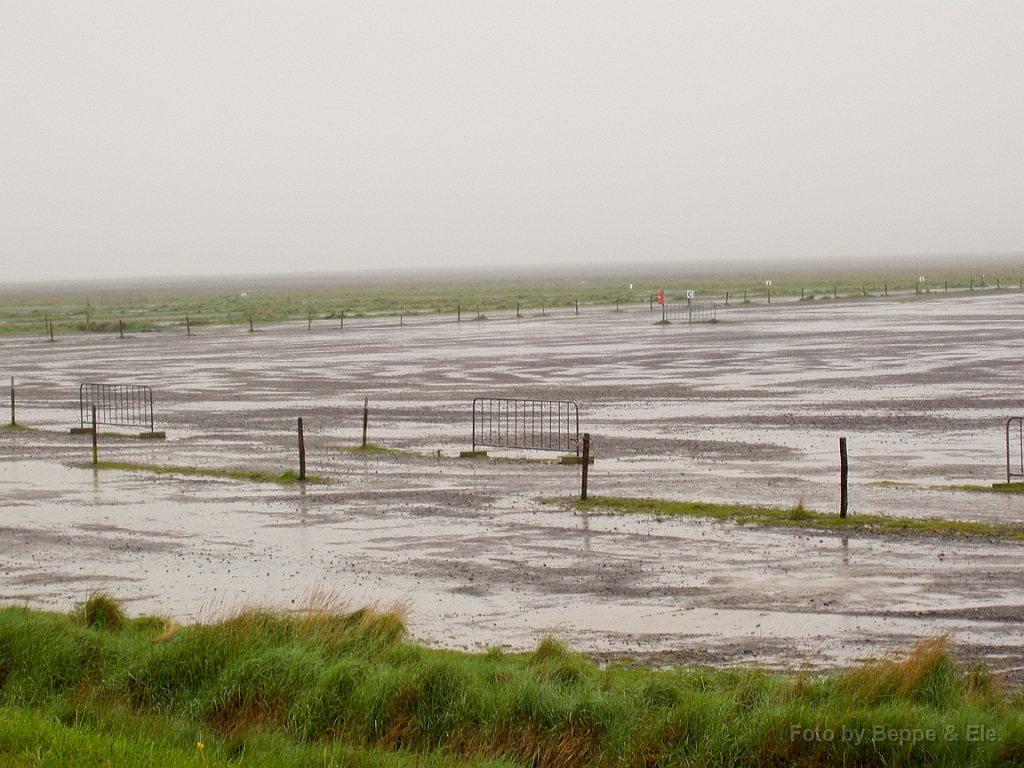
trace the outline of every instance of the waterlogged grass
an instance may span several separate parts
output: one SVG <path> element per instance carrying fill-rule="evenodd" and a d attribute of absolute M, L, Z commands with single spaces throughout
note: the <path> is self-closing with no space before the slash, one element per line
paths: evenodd
<path fill-rule="evenodd" d="M 841 519 L 837 513 L 827 514 L 807 509 L 801 504 L 788 509 L 754 506 L 677 501 L 647 498 L 591 497 L 587 500 L 573 502 L 572 507 L 581 511 L 652 515 L 658 517 L 674 517 L 678 516 L 708 518 L 744 525 L 788 526 L 840 532 L 847 531 L 868 531 L 888 533 L 997 538 L 1011 540 L 1024 540 L 1024 526 L 1009 524 L 993 524 L 933 519 L 892 518 L 879 515 L 851 514 Z"/>
<path fill-rule="evenodd" d="M 140 286 L 134 290 L 94 287 L 93 295 L 9 296 L 0 300 L 0 334 L 31 333 L 60 335 L 74 333 L 139 334 L 158 329 L 176 329 L 185 332 L 186 324 L 195 329 L 213 325 L 234 325 L 244 328 L 285 321 L 306 321 L 321 327 L 354 318 L 460 314 L 464 321 L 487 318 L 486 313 L 519 313 L 526 318 L 579 307 L 651 306 L 658 290 L 664 290 L 668 302 L 685 301 L 687 291 L 694 290 L 699 299 L 739 305 L 766 302 L 769 294 L 762 275 L 730 273 L 681 276 L 669 269 L 660 277 L 648 274 L 616 279 L 605 275 L 584 282 L 556 277 L 550 279 L 498 280 L 463 278 L 364 281 L 339 279 L 334 285 L 301 285 L 283 278 L 277 283 L 238 277 L 230 290 L 222 280 L 208 289 L 177 290 Z M 771 297 L 802 298 L 806 301 L 861 299 L 901 295 L 911 300 L 944 295 L 945 291 L 977 290 L 1006 289 L 1018 290 L 1023 281 L 1016 267 L 971 264 L 986 277 L 947 265 L 926 272 L 943 274 L 919 284 L 920 271 L 785 272 L 772 276 Z"/>
<path fill-rule="evenodd" d="M 327 478 L 307 474 L 305 481 L 300 481 L 297 471 L 287 470 L 277 474 L 253 470 L 232 470 L 208 468 L 195 468 L 101 461 L 96 464 L 82 465 L 83 467 L 134 472 L 147 472 L 164 475 L 197 476 L 282 484 L 292 484 L 301 482 L 318 483 L 328 483 Z"/>
<path fill-rule="evenodd" d="M 531 653 L 513 654 L 496 649 L 479 654 L 431 650 L 408 639 L 400 611 L 348 610 L 320 596 L 294 615 L 250 608 L 220 622 L 179 628 L 154 617 L 109 619 L 110 607 L 80 607 L 70 616 L 15 607 L 0 609 L 0 765 L 155 765 L 538 766 L 549 768 L 576 766 L 990 766 L 1024 764 L 1024 710 L 983 667 L 960 668 L 941 637 L 921 644 L 909 653 L 826 675 L 784 675 L 755 670 L 601 668 L 552 638 L 544 638 Z M 114 602 L 100 594 L 88 600 Z"/>

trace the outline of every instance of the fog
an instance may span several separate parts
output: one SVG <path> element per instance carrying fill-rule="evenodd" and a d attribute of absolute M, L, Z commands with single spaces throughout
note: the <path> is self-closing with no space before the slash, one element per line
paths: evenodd
<path fill-rule="evenodd" d="M 0 2 L 0 281 L 467 267 L 529 267 L 635 263 L 775 263 L 797 259 L 829 265 L 933 255 L 968 258 L 1024 254 L 1024 6 L 1014 2 L 613 2 L 152 2 Z"/>

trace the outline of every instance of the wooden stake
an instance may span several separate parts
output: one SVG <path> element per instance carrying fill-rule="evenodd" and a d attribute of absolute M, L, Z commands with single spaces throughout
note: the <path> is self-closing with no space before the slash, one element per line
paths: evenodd
<path fill-rule="evenodd" d="M 299 481 L 305 481 L 306 477 L 306 462 L 304 440 L 303 420 L 302 417 L 298 417 L 298 438 L 299 460 Z"/>
<path fill-rule="evenodd" d="M 92 405 L 91 412 L 92 421 L 91 426 L 93 464 L 95 467 L 98 463 L 98 443 L 97 420 L 97 409 L 96 405 Z"/>
<path fill-rule="evenodd" d="M 16 416 L 15 393 L 15 381 L 14 377 L 11 377 L 11 387 L 10 391 L 11 395 L 10 399 L 11 405 L 11 427 L 16 426 Z"/>
<path fill-rule="evenodd" d="M 848 464 L 847 441 L 845 437 L 840 437 L 839 441 L 841 465 L 841 486 L 840 509 L 840 518 L 846 518 L 848 509 Z"/>
<path fill-rule="evenodd" d="M 589 433 L 584 433 L 583 438 L 582 461 L 581 494 L 581 501 L 587 500 L 588 471 L 590 450 L 590 437 Z"/>
<path fill-rule="evenodd" d="M 364 399 L 363 423 L 362 428 L 362 446 L 364 449 L 367 445 L 368 410 L 368 397 Z"/>

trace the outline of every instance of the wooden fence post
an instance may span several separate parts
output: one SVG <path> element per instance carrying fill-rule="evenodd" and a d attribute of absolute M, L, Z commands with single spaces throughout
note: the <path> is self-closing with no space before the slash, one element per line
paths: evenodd
<path fill-rule="evenodd" d="M 581 501 L 587 500 L 588 473 L 590 449 L 590 433 L 584 433 L 583 438 L 582 461 L 581 496 Z"/>
<path fill-rule="evenodd" d="M 367 445 L 368 408 L 368 397 L 364 399 L 363 421 L 362 430 L 362 446 L 364 449 Z"/>
<path fill-rule="evenodd" d="M 95 404 L 91 407 L 91 415 L 92 419 L 91 428 L 92 444 L 93 464 L 94 466 L 98 465 L 98 445 L 97 422 L 97 408 Z"/>
<path fill-rule="evenodd" d="M 11 378 L 11 387 L 10 391 L 11 395 L 10 399 L 11 403 L 11 427 L 16 426 L 16 416 L 15 393 L 15 380 L 13 376 Z"/>
<path fill-rule="evenodd" d="M 298 417 L 298 438 L 299 460 L 299 481 L 305 481 L 306 477 L 306 462 L 304 440 L 303 420 L 302 417 Z"/>
<path fill-rule="evenodd" d="M 840 437 L 839 441 L 841 465 L 841 484 L 840 507 L 840 518 L 846 518 L 848 509 L 848 464 L 847 441 L 845 437 Z"/>

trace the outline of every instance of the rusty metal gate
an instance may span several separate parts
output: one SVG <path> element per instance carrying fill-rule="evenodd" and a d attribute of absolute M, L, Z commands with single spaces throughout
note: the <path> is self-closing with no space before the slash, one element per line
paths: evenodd
<path fill-rule="evenodd" d="M 92 407 L 96 406 L 97 423 L 103 425 L 147 428 L 154 433 L 153 397 L 151 388 L 147 386 L 82 383 L 80 387 L 80 424 L 83 429 L 92 424 Z"/>
<path fill-rule="evenodd" d="M 572 401 L 554 401 L 493 398 L 474 398 L 473 403 L 472 439 L 474 452 L 480 446 L 572 452 L 578 455 L 580 450 L 578 405 Z"/>
<path fill-rule="evenodd" d="M 663 320 L 684 320 L 690 323 L 713 321 L 717 319 L 717 305 L 713 302 L 701 302 L 689 301 L 685 303 L 679 302 L 667 303 L 663 305 Z"/>
<path fill-rule="evenodd" d="M 1006 421 L 1006 443 L 1007 483 L 1024 482 L 1024 417 L 1012 417 Z"/>

